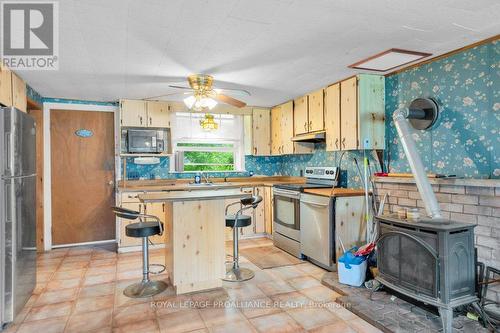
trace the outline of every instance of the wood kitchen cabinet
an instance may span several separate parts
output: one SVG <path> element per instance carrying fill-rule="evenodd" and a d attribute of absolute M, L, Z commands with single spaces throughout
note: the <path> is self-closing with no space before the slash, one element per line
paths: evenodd
<path fill-rule="evenodd" d="M 324 104 L 325 112 L 325 128 L 326 134 L 325 138 L 327 151 L 337 151 L 341 149 L 340 143 L 341 139 L 340 110 L 340 83 L 337 83 L 330 86 L 325 89 L 325 100 Z"/>
<path fill-rule="evenodd" d="M 295 135 L 308 133 L 308 96 L 303 96 L 294 100 L 294 107 L 293 111 L 294 117 L 294 131 Z"/>
<path fill-rule="evenodd" d="M 12 75 L 11 71 L 0 63 L 0 103 L 4 106 L 11 106 L 12 104 L 12 79 L 11 75 Z"/>
<path fill-rule="evenodd" d="M 144 205 L 145 207 L 145 213 L 149 215 L 153 215 L 159 218 L 160 220 L 163 224 L 164 228 L 166 228 L 167 204 L 165 203 L 148 203 Z M 163 232 L 162 236 L 158 235 L 156 235 L 148 238 L 154 243 L 152 244 L 165 244 L 166 240 L 166 232 Z"/>
<path fill-rule="evenodd" d="M 364 213 L 365 211 L 365 198 L 362 196 L 358 196 L 354 197 L 337 197 L 335 203 L 335 230 L 336 236 L 340 238 L 346 249 L 349 249 L 355 246 L 359 247 L 366 244 L 367 235 L 366 232 L 367 225 Z M 343 250 L 339 242 L 335 242 L 336 246 L 335 245 L 336 259 L 343 255 Z"/>
<path fill-rule="evenodd" d="M 120 100 L 120 109 L 121 125 L 128 127 L 147 127 L 147 118 L 146 101 L 140 100 L 124 100 Z"/>
<path fill-rule="evenodd" d="M 254 209 L 253 215 L 255 228 L 254 229 L 256 234 L 261 234 L 265 232 L 265 203 L 264 199 L 265 193 L 265 188 L 263 187 L 256 187 L 254 191 L 254 194 L 262 197 L 263 201 Z"/>
<path fill-rule="evenodd" d="M 24 112 L 27 112 L 27 99 L 26 84 L 19 76 L 12 72 L 11 74 L 12 94 L 12 106 Z"/>
<path fill-rule="evenodd" d="M 165 102 L 121 99 L 120 102 L 120 109 L 121 125 L 125 127 L 159 127 L 161 128 L 170 127 L 171 123 L 170 114 L 170 108 L 169 103 Z"/>
<path fill-rule="evenodd" d="M 147 126 L 152 127 L 170 127 L 171 125 L 170 112 L 170 108 L 169 103 L 165 102 L 155 101 L 146 101 L 147 121 Z"/>
<path fill-rule="evenodd" d="M 320 131 L 324 130 L 324 92 L 322 88 L 308 95 L 308 132 Z"/>
<path fill-rule="evenodd" d="M 252 154 L 255 156 L 267 156 L 271 155 L 271 111 L 268 109 L 259 108 L 252 110 Z"/>
<path fill-rule="evenodd" d="M 271 109 L 271 155 L 282 155 L 282 130 L 281 125 L 282 127 L 281 114 L 281 106 L 276 106 Z"/>
<path fill-rule="evenodd" d="M 312 153 L 314 146 L 312 143 L 292 142 L 292 138 L 294 135 L 294 105 L 293 100 L 274 107 L 271 111 L 271 149 L 272 155 L 301 154 L 305 154 Z"/>
<path fill-rule="evenodd" d="M 340 128 L 341 138 L 341 150 L 368 149 L 385 149 L 385 81 L 383 76 L 364 74 L 359 75 L 348 79 L 340 83 L 340 114 L 341 124 Z"/>
<path fill-rule="evenodd" d="M 120 235 L 119 246 L 122 247 L 138 246 L 142 244 L 142 239 L 140 238 L 130 237 L 126 235 L 126 226 L 132 223 L 136 223 L 136 221 L 132 221 L 127 219 L 118 218 L 119 222 Z M 121 207 L 124 208 L 144 213 L 144 204 L 137 202 L 122 202 Z"/>
<path fill-rule="evenodd" d="M 273 231 L 273 195 L 272 188 L 271 186 L 268 186 L 264 187 L 264 226 L 265 233 L 268 235 L 272 235 Z"/>

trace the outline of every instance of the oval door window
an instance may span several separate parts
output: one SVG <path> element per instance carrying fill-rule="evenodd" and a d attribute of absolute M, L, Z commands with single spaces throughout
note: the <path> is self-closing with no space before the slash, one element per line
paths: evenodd
<path fill-rule="evenodd" d="M 92 136 L 93 134 L 94 133 L 90 130 L 86 129 L 80 129 L 75 132 L 75 134 L 78 136 L 84 138 L 88 138 Z"/>

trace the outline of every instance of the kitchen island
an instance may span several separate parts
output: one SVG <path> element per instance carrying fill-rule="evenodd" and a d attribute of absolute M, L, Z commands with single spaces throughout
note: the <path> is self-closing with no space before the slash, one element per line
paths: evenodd
<path fill-rule="evenodd" d="M 177 294 L 181 294 L 222 287 L 222 279 L 225 275 L 225 199 L 240 198 L 251 195 L 236 188 L 219 188 L 207 190 L 174 191 L 138 194 L 139 200 L 145 204 L 150 203 L 163 203 L 165 207 L 165 255 L 166 259 L 165 263 L 171 282 L 175 288 Z"/>

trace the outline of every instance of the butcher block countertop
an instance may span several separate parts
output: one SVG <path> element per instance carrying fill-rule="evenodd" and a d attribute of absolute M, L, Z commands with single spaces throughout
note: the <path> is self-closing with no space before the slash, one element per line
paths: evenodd
<path fill-rule="evenodd" d="M 118 191 L 181 191 L 206 190 L 210 190 L 228 188 L 251 187 L 260 186 L 272 186 L 277 184 L 294 183 L 305 183 L 305 178 L 301 177 L 279 176 L 252 176 L 254 177 L 225 178 L 209 178 L 214 183 L 208 186 L 204 184 L 197 185 L 189 184 L 194 180 L 190 179 L 176 179 L 154 180 L 135 180 L 119 181 L 118 186 Z"/>
<path fill-rule="evenodd" d="M 333 197 L 344 197 L 359 196 L 363 196 L 364 194 L 364 190 L 360 189 L 340 188 L 334 188 L 333 190 L 330 188 L 319 188 L 317 189 L 306 189 L 305 188 L 304 193 L 313 194 L 322 196 Z"/>

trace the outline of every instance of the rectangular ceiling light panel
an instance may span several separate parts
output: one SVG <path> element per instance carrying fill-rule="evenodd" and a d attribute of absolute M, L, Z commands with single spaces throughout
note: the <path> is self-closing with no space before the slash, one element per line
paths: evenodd
<path fill-rule="evenodd" d="M 398 49 L 393 48 L 380 53 L 360 61 L 348 66 L 351 68 L 384 72 L 395 68 L 424 58 L 433 55 L 429 53 L 427 53 Z"/>

